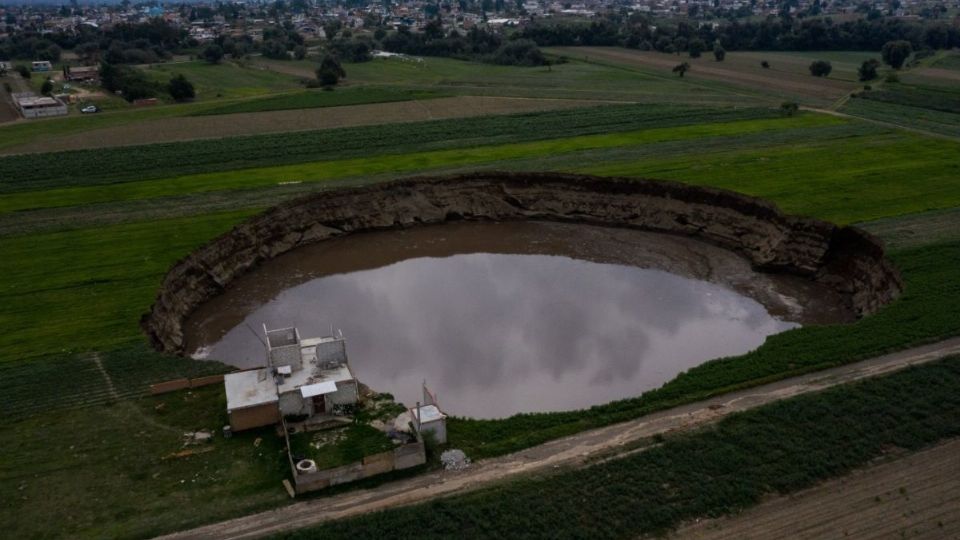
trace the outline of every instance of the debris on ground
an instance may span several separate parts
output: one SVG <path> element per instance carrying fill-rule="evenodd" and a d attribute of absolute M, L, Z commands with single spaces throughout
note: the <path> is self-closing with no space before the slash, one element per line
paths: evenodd
<path fill-rule="evenodd" d="M 172 453 L 162 457 L 162 460 L 175 459 L 182 458 L 205 453 L 215 450 L 215 446 L 208 446 L 200 448 L 192 449 L 186 449 L 178 452 Z"/>
<path fill-rule="evenodd" d="M 209 443 L 213 438 L 212 432 L 208 430 L 201 430 L 197 431 L 184 433 L 183 437 L 185 446 Z"/>
<path fill-rule="evenodd" d="M 451 449 L 443 452 L 440 457 L 440 460 L 445 470 L 453 470 L 457 471 L 464 470 L 470 466 L 470 460 L 461 449 Z"/>

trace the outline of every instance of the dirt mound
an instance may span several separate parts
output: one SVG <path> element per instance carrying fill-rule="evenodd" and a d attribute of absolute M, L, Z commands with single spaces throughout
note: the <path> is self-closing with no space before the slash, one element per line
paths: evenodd
<path fill-rule="evenodd" d="M 897 296 L 903 287 L 898 273 L 884 255 L 880 242 L 864 231 L 807 218 L 786 215 L 770 202 L 728 191 L 653 180 L 546 173 L 482 172 L 455 176 L 415 178 L 378 185 L 323 192 L 285 203 L 254 217 L 177 262 L 166 275 L 155 302 L 140 323 L 155 347 L 163 351 L 183 353 L 183 322 L 198 306 L 216 295 L 234 279 L 264 261 L 301 246 L 362 231 L 417 226 L 460 220 L 513 220 L 532 219 L 586 223 L 692 236 L 742 254 L 760 271 L 792 273 L 815 280 L 842 294 L 857 315 L 868 315 Z"/>

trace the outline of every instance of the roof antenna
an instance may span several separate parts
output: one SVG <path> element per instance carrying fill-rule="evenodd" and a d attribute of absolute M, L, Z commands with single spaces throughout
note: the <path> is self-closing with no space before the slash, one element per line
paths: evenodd
<path fill-rule="evenodd" d="M 265 349 L 269 350 L 269 346 L 267 344 L 251 326 L 245 321 L 244 320 L 244 325 L 261 343 L 265 348 Z"/>

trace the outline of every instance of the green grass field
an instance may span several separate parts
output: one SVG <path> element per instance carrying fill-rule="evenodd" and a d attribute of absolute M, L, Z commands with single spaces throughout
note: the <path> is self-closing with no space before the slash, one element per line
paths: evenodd
<path fill-rule="evenodd" d="M 444 93 L 429 91 L 398 90 L 387 87 L 357 87 L 331 91 L 313 90 L 240 102 L 194 113 L 193 116 L 200 116 L 285 110 L 345 106 L 372 103 L 380 103 L 446 97 Z"/>
<path fill-rule="evenodd" d="M 173 76 L 181 74 L 194 84 L 198 102 L 222 99 L 256 97 L 268 94 L 294 91 L 303 88 L 300 78 L 252 68 L 231 62 L 225 62 L 218 64 L 211 64 L 201 61 L 153 64 L 142 69 L 152 80 L 165 85 Z"/>
<path fill-rule="evenodd" d="M 280 482 L 286 467 L 278 439 L 266 431 L 215 442 L 211 452 L 177 457 L 183 432 L 203 428 L 218 430 L 225 422 L 220 387 L 146 398 L 148 383 L 224 371 L 223 365 L 164 356 L 149 349 L 138 326 L 165 272 L 179 258 L 258 211 L 281 200 L 336 186 L 366 184 L 405 175 L 482 169 L 547 170 L 652 177 L 720 187 L 765 197 L 789 212 L 863 225 L 891 241 L 891 255 L 908 285 L 903 296 L 877 314 L 850 325 L 804 328 L 776 335 L 751 354 L 708 362 L 641 396 L 582 411 L 524 415 L 498 421 L 451 420 L 450 442 L 475 458 L 498 455 L 592 427 L 609 424 L 724 392 L 960 334 L 960 217 L 960 141 L 866 121 L 806 112 L 783 118 L 768 94 L 765 107 L 711 107 L 749 101 L 722 83 L 681 81 L 644 68 L 624 69 L 578 61 L 547 68 L 511 68 L 429 58 L 424 62 L 379 61 L 348 66 L 348 84 L 330 95 L 438 92 L 524 95 L 540 91 L 555 97 L 586 96 L 661 104 L 616 105 L 542 113 L 391 125 L 28 156 L 0 157 L 0 323 L 7 331 L 0 335 L 0 404 L 5 415 L 0 425 L 0 485 L 14 487 L 3 494 L 0 515 L 12 536 L 77 538 L 142 537 L 287 503 Z M 0 127 L 0 149 L 22 137 L 35 138 L 154 117 L 195 114 L 223 107 L 276 107 L 327 99 L 296 89 L 298 74 L 285 75 L 292 89 L 249 90 L 273 73 L 246 66 L 220 92 L 242 97 Z M 899 102 L 853 99 L 845 107 L 873 107 L 867 117 L 926 131 L 948 112 L 912 119 L 905 97 Z M 220 73 L 241 68 L 190 63 L 169 65 L 157 71 L 165 77 L 179 66 L 194 71 L 209 93 Z M 810 448 L 819 432 L 797 432 L 798 448 Z M 883 404 L 908 412 L 896 388 L 882 387 L 896 400 Z M 808 474 L 807 481 L 847 470 L 845 465 Z M 951 385 L 955 362 L 935 373 Z M 43 519 L 51 504 L 62 510 L 63 520 Z M 856 63 L 848 53 L 835 53 L 836 62 Z M 508 492 L 522 502 L 529 485 Z M 324 532 L 359 530 L 354 522 Z M 289 62 L 285 68 L 306 69 L 310 63 Z M 751 490 L 747 502 L 770 490 Z M 841 463 L 859 463 L 869 451 Z M 683 509 L 695 516 L 705 505 Z M 557 495 L 557 508 L 570 502 Z"/>

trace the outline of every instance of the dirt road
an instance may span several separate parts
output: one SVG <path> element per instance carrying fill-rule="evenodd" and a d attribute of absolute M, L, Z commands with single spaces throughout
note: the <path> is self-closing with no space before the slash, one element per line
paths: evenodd
<path fill-rule="evenodd" d="M 696 540 L 757 540 L 773 538 L 807 539 L 852 538 L 904 538 L 935 539 L 960 538 L 960 462 L 960 440 L 952 440 L 926 450 L 877 464 L 792 495 L 773 498 L 736 516 L 704 521 L 683 527 L 669 538 L 673 539 Z"/>
<path fill-rule="evenodd" d="M 844 366 L 781 381 L 652 414 L 635 420 L 589 431 L 553 441 L 512 454 L 479 462 L 466 471 L 456 472 L 441 471 L 391 483 L 372 489 L 353 491 L 326 498 L 315 499 L 264 512 L 169 535 L 164 539 L 252 538 L 305 527 L 323 522 L 420 502 L 487 486 L 493 483 L 528 473 L 584 463 L 588 459 L 607 456 L 630 444 L 654 435 L 690 429 L 714 422 L 728 415 L 791 397 L 886 373 L 960 353 L 960 337 L 911 349 Z"/>

